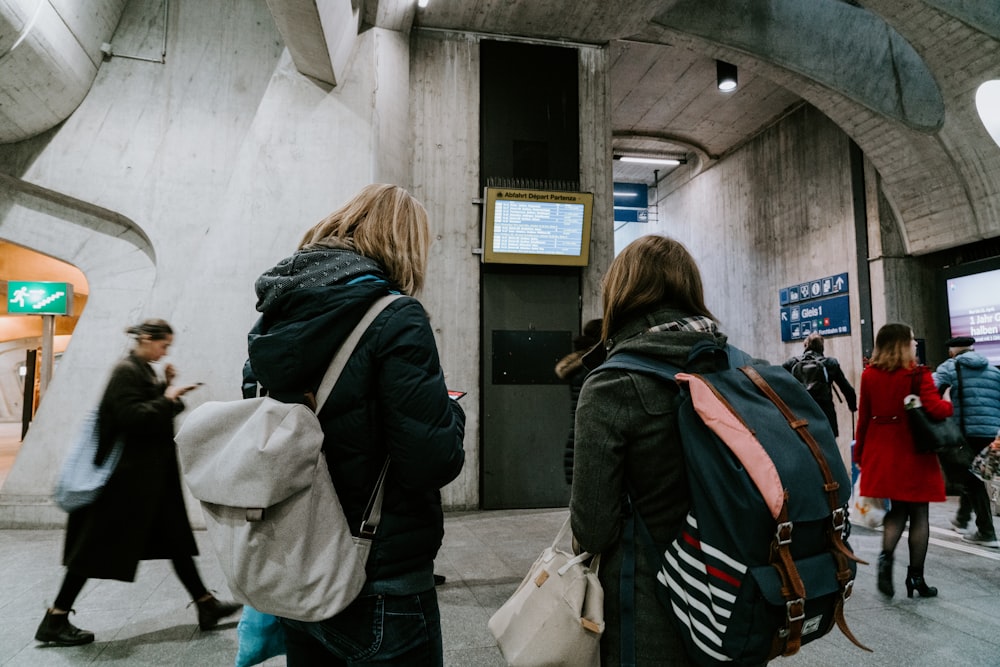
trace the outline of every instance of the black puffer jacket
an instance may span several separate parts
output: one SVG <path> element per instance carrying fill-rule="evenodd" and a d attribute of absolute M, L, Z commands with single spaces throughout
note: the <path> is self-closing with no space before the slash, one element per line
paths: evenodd
<path fill-rule="evenodd" d="M 391 457 L 380 526 L 368 562 L 369 592 L 414 593 L 432 586 L 433 561 L 443 537 L 443 517 L 439 489 L 457 477 L 464 463 L 463 437 L 465 416 L 459 405 L 448 397 L 433 334 L 423 307 L 413 298 L 400 298 L 389 305 L 365 332 L 320 414 L 326 438 L 325 449 L 333 481 L 351 526 L 357 527 L 386 455 Z M 325 280 L 334 284 L 289 288 L 284 284 L 276 298 L 270 299 L 272 284 L 257 282 L 263 316 L 250 336 L 249 365 L 262 387 L 279 400 L 304 402 L 303 393 L 316 390 L 331 359 L 371 303 L 389 293 L 390 286 L 382 279 L 349 285 L 351 278 L 331 272 Z"/>

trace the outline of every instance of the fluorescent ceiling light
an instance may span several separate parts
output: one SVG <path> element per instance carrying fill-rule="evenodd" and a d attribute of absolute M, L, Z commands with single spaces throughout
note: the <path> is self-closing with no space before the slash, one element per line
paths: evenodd
<path fill-rule="evenodd" d="M 612 194 L 616 197 L 637 197 L 639 193 L 635 192 L 624 192 L 615 190 Z"/>
<path fill-rule="evenodd" d="M 659 158 L 635 156 L 622 156 L 617 159 L 623 162 L 674 166 L 678 166 L 681 164 L 681 160 L 673 158 Z"/>

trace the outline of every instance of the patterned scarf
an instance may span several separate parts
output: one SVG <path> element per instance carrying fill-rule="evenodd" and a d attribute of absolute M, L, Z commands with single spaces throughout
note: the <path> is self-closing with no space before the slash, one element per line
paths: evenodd
<path fill-rule="evenodd" d="M 697 332 L 710 333 L 714 335 L 718 335 L 718 330 L 716 322 L 709 318 L 702 316 L 694 316 L 654 326 L 648 329 L 647 332 L 672 331 L 692 331 Z"/>
<path fill-rule="evenodd" d="M 378 263 L 352 250 L 344 248 L 327 248 L 323 247 L 301 250 L 279 262 L 276 266 L 262 274 L 255 283 L 255 288 L 258 299 L 256 309 L 263 313 L 280 297 L 293 289 L 341 284 L 359 276 L 374 275 L 384 278 L 384 271 Z"/>

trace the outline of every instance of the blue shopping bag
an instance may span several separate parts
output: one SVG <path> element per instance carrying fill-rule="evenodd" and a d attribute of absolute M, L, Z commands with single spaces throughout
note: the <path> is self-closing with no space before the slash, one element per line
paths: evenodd
<path fill-rule="evenodd" d="M 97 499 L 120 460 L 123 449 L 122 439 L 117 439 L 111 451 L 99 465 L 94 463 L 99 444 L 98 409 L 93 409 L 87 415 L 76 439 L 63 466 L 53 494 L 56 503 L 67 512 L 72 512 L 91 504 Z"/>
<path fill-rule="evenodd" d="M 249 606 L 244 606 L 243 612 L 237 627 L 238 645 L 238 651 L 234 667 L 248 667 L 259 664 L 272 657 L 286 654 L 284 631 L 276 617 L 259 611 Z"/>

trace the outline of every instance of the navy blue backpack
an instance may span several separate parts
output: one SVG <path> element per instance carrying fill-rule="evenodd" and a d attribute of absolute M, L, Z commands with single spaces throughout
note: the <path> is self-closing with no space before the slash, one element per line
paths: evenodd
<path fill-rule="evenodd" d="M 777 656 L 795 654 L 802 645 L 824 636 L 836 624 L 850 641 L 867 651 L 846 626 L 844 604 L 851 594 L 858 559 L 846 541 L 850 531 L 847 510 L 852 485 L 827 418 L 802 385 L 781 366 L 751 365 L 749 356 L 731 346 L 725 352 L 712 343 L 694 346 L 687 367 L 717 369 L 707 373 L 689 373 L 649 357 L 630 353 L 616 353 L 593 372 L 621 369 L 642 373 L 680 386 L 679 426 L 691 496 L 691 508 L 675 539 L 668 545 L 655 545 L 639 514 L 632 512 L 623 536 L 623 619 L 630 623 L 633 588 L 626 591 L 634 561 L 633 525 L 639 540 L 661 564 L 655 587 L 681 634 L 690 658 L 700 665 L 759 665 Z M 623 665 L 634 663 L 634 644 L 623 640 Z M 622 638 L 634 636 L 634 628 L 623 627 Z"/>

